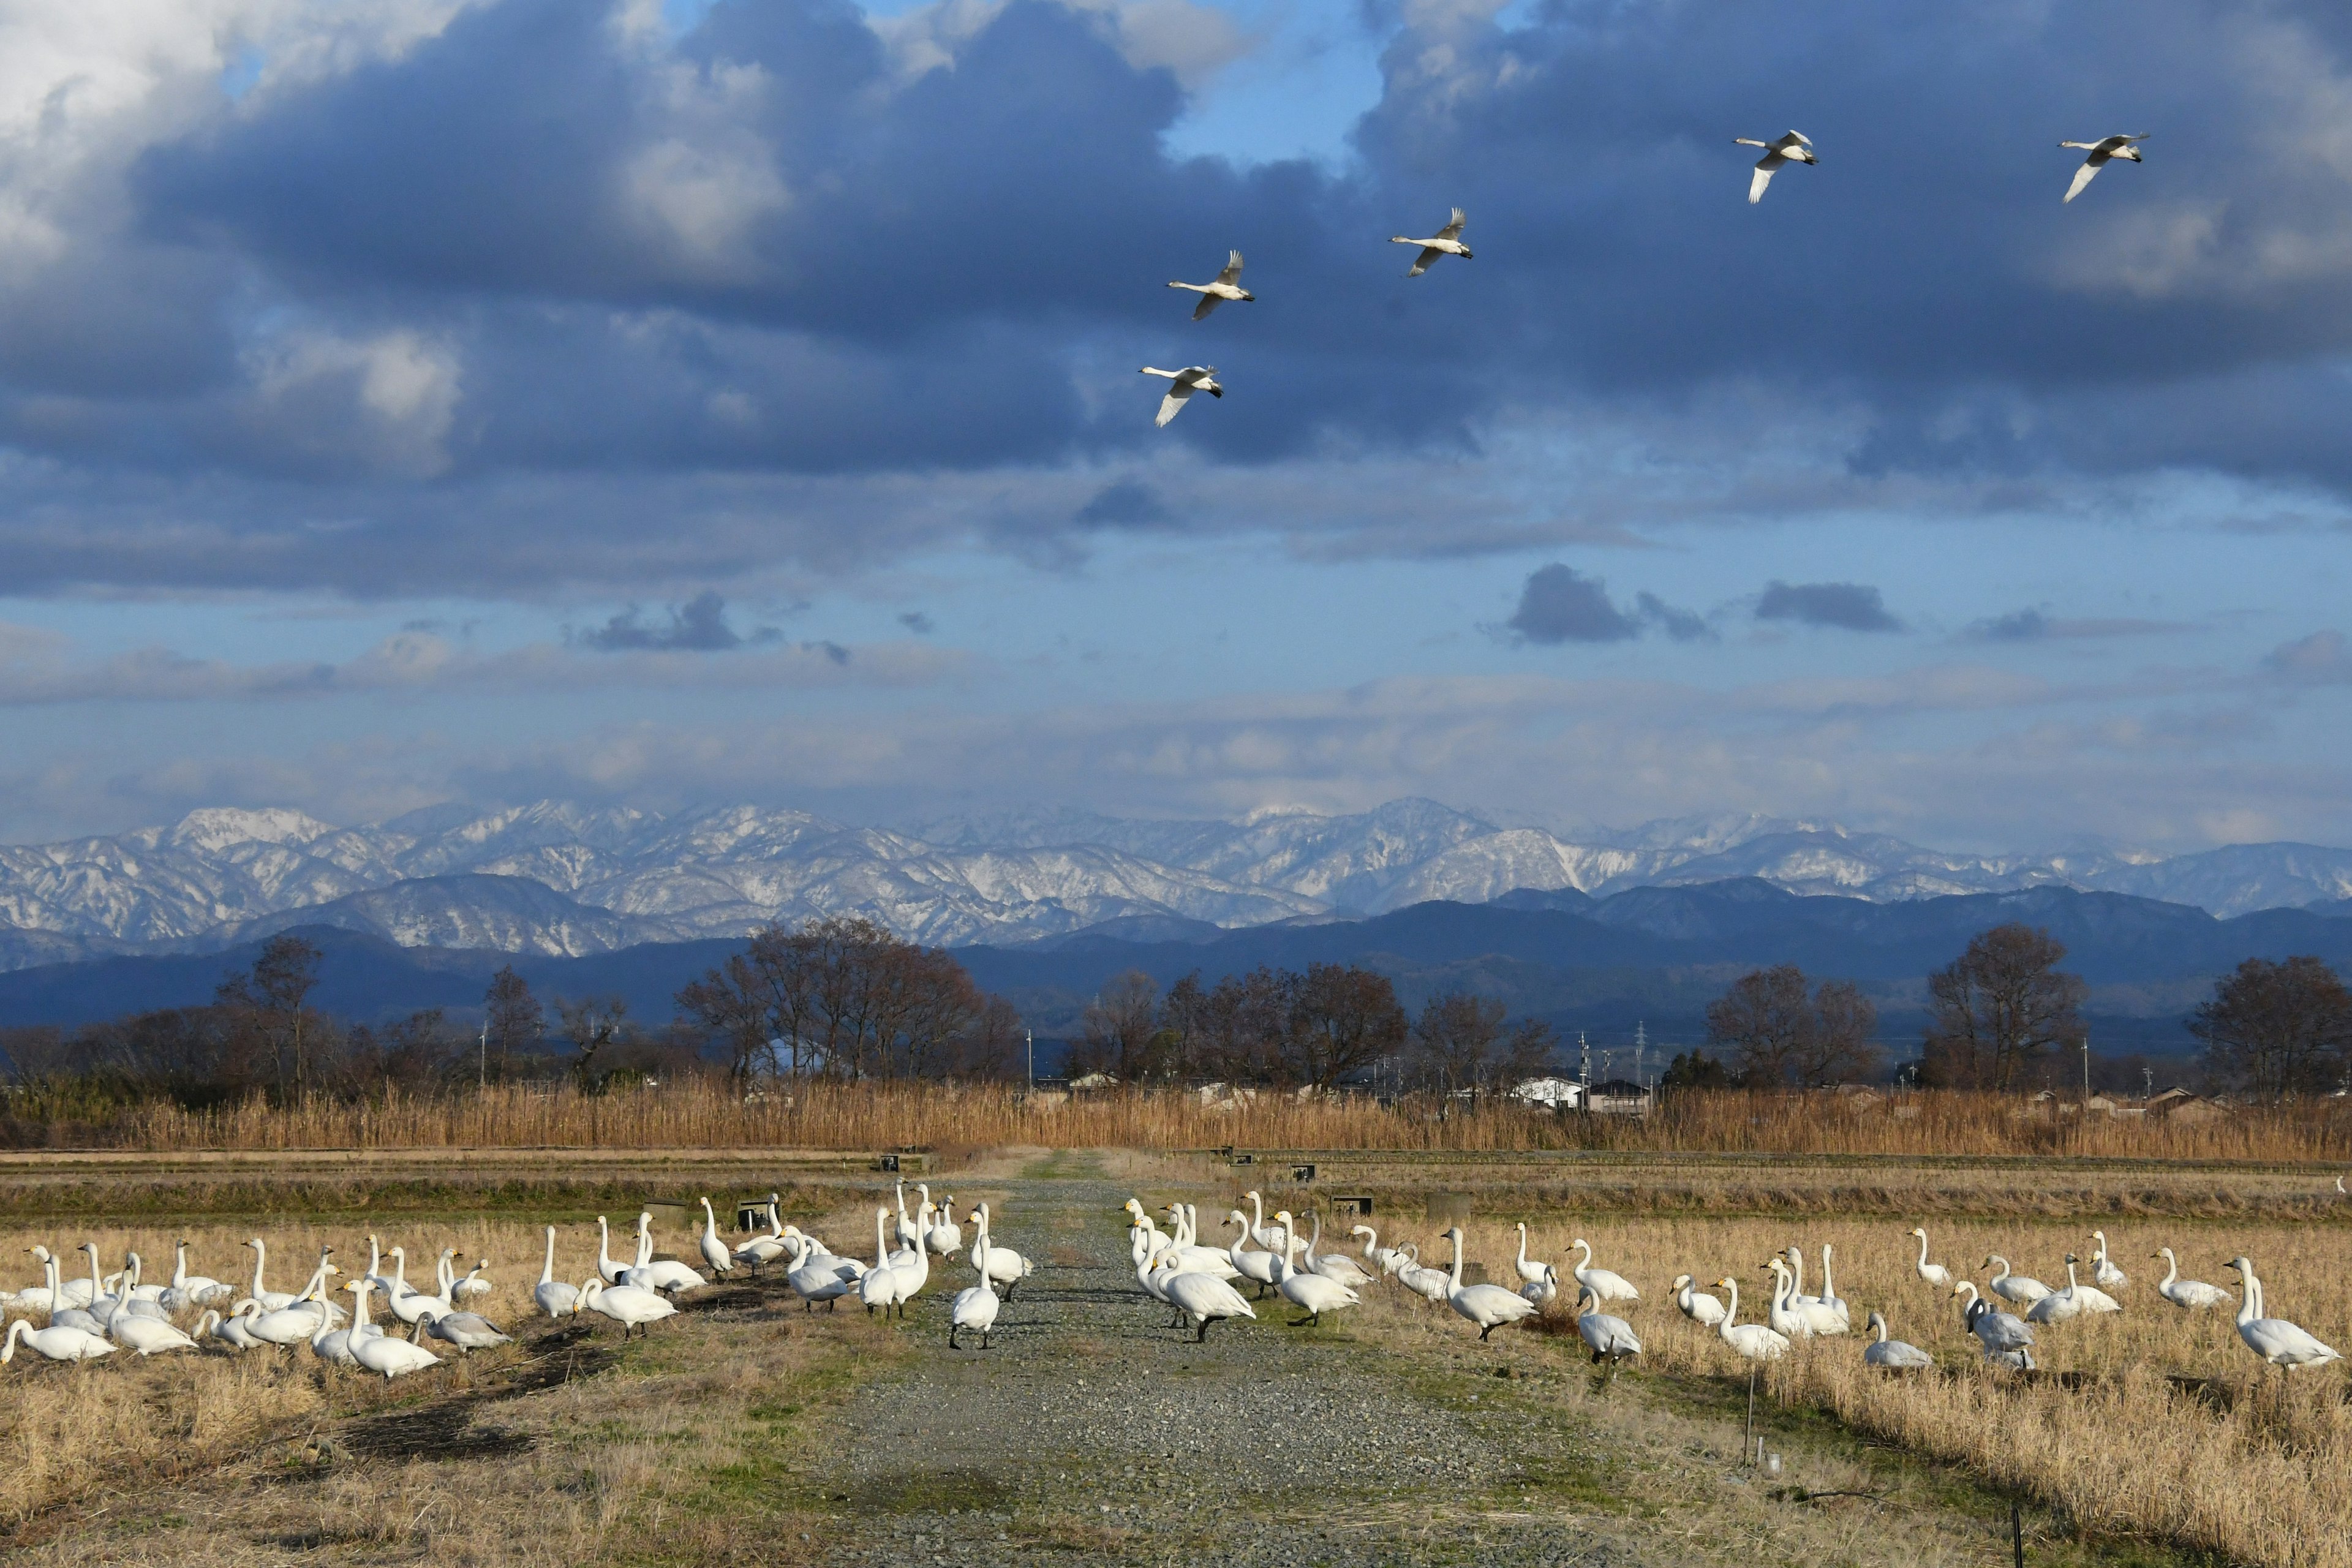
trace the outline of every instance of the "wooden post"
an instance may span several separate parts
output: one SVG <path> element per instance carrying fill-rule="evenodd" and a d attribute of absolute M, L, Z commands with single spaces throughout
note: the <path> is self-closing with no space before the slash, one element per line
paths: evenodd
<path fill-rule="evenodd" d="M 1751 1362 L 1750 1375 L 1748 1380 L 1746 1436 L 1743 1447 L 1743 1461 L 1755 1446 L 1754 1423 L 1756 1365 Z"/>
<path fill-rule="evenodd" d="M 2022 1542 L 2021 1502 L 2013 1495 L 2011 1512 L 2013 1558 L 2014 1568 L 2024 1568 L 2024 1556 Z"/>

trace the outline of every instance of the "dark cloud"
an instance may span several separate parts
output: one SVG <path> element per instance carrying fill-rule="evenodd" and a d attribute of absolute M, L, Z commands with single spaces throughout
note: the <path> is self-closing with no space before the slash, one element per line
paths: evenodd
<path fill-rule="evenodd" d="M 730 650 L 752 642 L 773 641 L 778 635 L 771 628 L 762 628 L 747 638 L 727 623 L 724 599 L 715 591 L 706 591 L 682 605 L 670 608 L 667 626 L 645 625 L 640 610 L 634 606 L 608 621 L 604 626 L 581 635 L 577 639 L 583 645 L 604 652 L 640 649 L 716 652 Z M 835 663 L 845 661 L 846 655 L 827 644 L 828 652 L 836 653 Z"/>
<path fill-rule="evenodd" d="M 1967 634 L 1974 640 L 1995 642 L 2020 642 L 2039 640 L 2051 636 L 2052 622 L 2040 609 L 2029 607 L 1972 624 Z"/>
<path fill-rule="evenodd" d="M 1670 639 L 1680 642 L 1716 641 L 1716 635 L 1702 617 L 1693 612 L 1667 605 L 1645 590 L 1635 596 L 1640 616 L 1645 623 L 1657 626 Z"/>
<path fill-rule="evenodd" d="M 2352 652 L 2343 633 L 2326 628 L 2287 642 L 2273 649 L 2262 661 L 2264 668 L 2284 680 L 2299 684 L 2331 685 L 2352 681 Z"/>
<path fill-rule="evenodd" d="M 1603 580 L 1584 575 L 1557 562 L 1537 569 L 1525 580 L 1517 609 L 1500 631 L 1512 642 L 1552 646 L 1571 642 L 1593 643 L 1629 640 L 1655 626 L 1675 641 L 1713 640 L 1714 634 L 1699 616 L 1671 605 L 1648 592 L 1638 593 L 1633 611 L 1622 610 L 1609 598 Z"/>
<path fill-rule="evenodd" d="M 1146 528 L 1161 526 L 1171 521 L 1171 513 L 1156 489 L 1149 484 L 1131 479 L 1123 479 L 1108 484 L 1090 497 L 1075 513 L 1073 520 L 1081 529 Z"/>
<path fill-rule="evenodd" d="M 1760 620 L 1787 620 L 1809 626 L 1862 632 L 1900 632 L 1905 625 L 1885 609 L 1880 590 L 1874 586 L 1846 583 L 1793 584 L 1773 581 L 1758 599 L 1754 616 Z"/>
<path fill-rule="evenodd" d="M 20 586 L 132 581 L 352 586 L 380 526 L 383 577 L 469 582 L 495 522 L 523 588 L 633 579 L 626 540 L 577 525 L 622 480 L 659 492 L 691 573 L 831 565 L 937 544 L 943 527 L 747 528 L 738 494 L 698 509 L 700 490 L 824 476 L 1073 471 L 1174 444 L 1230 465 L 1431 449 L 1475 456 L 1488 421 L 1612 410 L 1681 448 L 1727 388 L 1769 384 L 1783 408 L 1834 412 L 1811 479 L 2038 485 L 2197 469 L 2352 491 L 2336 366 L 2352 345 L 2352 260 L 2340 174 L 2294 147 L 2338 124 L 2350 42 L 2337 6 L 2147 0 L 2123 31 L 2094 7 L 1885 11 L 1871 0 L 1824 0 L 1796 16 L 1643 5 L 1594 27 L 1577 6 L 1405 11 L 1344 170 L 1169 157 L 1164 139 L 1188 105 L 1171 71 L 1126 58 L 1100 12 L 1016 0 L 928 38 L 952 64 L 912 72 L 844 0 L 719 0 L 675 41 L 618 25 L 614 6 L 568 0 L 484 0 L 407 47 L 190 112 L 126 170 L 76 173 L 60 248 L 0 300 L 0 439 L 73 501 L 70 528 L 24 489 L 0 513 L 0 567 Z M 1124 479 L 991 541 L 1045 559 L 1038 531 L 1236 526 Z M 1173 353 L 1222 361 L 1232 395 L 1159 432 L 1133 366 Z M 1161 285 L 1233 243 L 1263 303 L 1194 327 Z M 1386 235 L 1428 223 L 1460 202 L 1480 259 L 1408 281 Z M 1793 115 L 1823 152 L 1750 207 L 1737 133 L 1773 134 Z M 2074 158 L 2053 143 L 2127 124 L 2156 128 L 2146 166 L 2116 166 L 2063 207 Z M 1898 124 L 1993 127 L 1926 180 L 1885 132 Z"/>
<path fill-rule="evenodd" d="M 900 624 L 917 636 L 929 636 L 935 629 L 935 624 L 928 615 L 920 611 L 910 611 L 899 614 L 897 618 Z"/>

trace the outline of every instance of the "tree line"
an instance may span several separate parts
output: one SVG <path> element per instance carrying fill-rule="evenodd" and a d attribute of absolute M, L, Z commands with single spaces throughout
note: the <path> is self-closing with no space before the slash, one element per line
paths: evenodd
<path fill-rule="evenodd" d="M 1917 1076 L 1922 1087 L 2009 1092 L 2069 1080 L 2063 1054 L 2088 1042 L 2082 1009 L 2089 990 L 2081 977 L 2062 970 L 2067 949 L 2045 930 L 2013 921 L 1977 934 L 1958 957 L 1929 976 Z M 2213 991 L 2182 1022 L 2202 1048 L 2200 1065 L 2208 1086 L 2268 1100 L 2336 1092 L 2352 1085 L 2352 991 L 2325 961 L 2308 954 L 2278 961 L 2252 957 L 2216 981 Z M 1874 1041 L 1876 1008 L 1850 981 L 1811 982 L 1794 964 L 1756 970 L 1733 982 L 1707 1008 L 1707 1055 L 1693 1052 L 1675 1058 L 1663 1081 L 1673 1087 L 1812 1088 L 1872 1079 L 1883 1069 L 1885 1050 Z"/>

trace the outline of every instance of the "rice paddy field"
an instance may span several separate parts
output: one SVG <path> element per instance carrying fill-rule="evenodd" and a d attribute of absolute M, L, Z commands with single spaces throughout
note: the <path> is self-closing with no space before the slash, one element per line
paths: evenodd
<path fill-rule="evenodd" d="M 785 1219 L 870 1255 L 875 1205 L 895 1201 L 871 1155 L 748 1150 L 614 1157 L 562 1150 L 450 1152 L 436 1158 L 113 1154 L 1 1161 L 0 1287 L 35 1282 L 28 1247 L 97 1245 L 110 1272 L 134 1248 L 157 1280 L 184 1237 L 194 1269 L 249 1286 L 253 1235 L 268 1239 L 269 1287 L 296 1289 L 325 1244 L 350 1275 L 364 1270 L 369 1234 L 405 1248 L 417 1279 L 445 1247 L 491 1263 L 485 1312 L 518 1340 L 390 1384 L 292 1352 L 188 1353 L 0 1369 L 0 1552 L 35 1563 L 564 1563 L 1198 1561 L 1276 1551 L 1297 1562 L 2008 1563 L 2013 1501 L 2028 1562 L 2352 1566 L 2352 1409 L 2341 1364 L 2281 1376 L 2240 1342 L 2229 1310 L 2188 1313 L 2156 1297 L 2167 1245 L 2190 1277 L 2229 1286 L 2231 1257 L 2255 1260 L 2273 1314 L 2352 1346 L 2352 1211 L 2329 1166 L 2249 1161 L 1247 1149 L 1226 1154 L 1002 1146 L 906 1162 L 962 1209 L 989 1201 L 1001 1239 L 1035 1262 L 987 1352 L 946 1349 L 946 1300 L 971 1271 L 943 1258 L 903 1324 L 854 1310 L 808 1312 L 772 1270 L 714 1282 L 638 1341 L 593 1315 L 550 1321 L 534 1310 L 546 1224 L 558 1226 L 558 1278 L 589 1276 L 601 1212 L 623 1229 L 652 1202 L 661 1252 L 694 1260 L 683 1202 L 781 1194 Z M 1643 1292 L 1627 1317 L 1643 1353 L 1614 1374 L 1591 1367 L 1563 1310 L 1482 1342 L 1454 1313 L 1383 1282 L 1311 1328 L 1273 1298 L 1198 1344 L 1136 1285 L 1119 1203 L 1196 1202 L 1208 1229 L 1250 1189 L 1340 1234 L 1357 1215 L 1442 1265 L 1446 1225 L 1463 1224 L 1471 1274 L 1510 1284 L 1519 1220 L 1534 1256 L 1566 1269 L 1574 1239 Z M 1991 1253 L 2051 1284 L 2105 1231 L 2125 1310 L 2038 1329 L 2034 1374 L 1988 1368 L 1949 1295 L 1917 1278 L 1913 1226 L 1927 1227 L 1934 1260 L 1982 1286 Z M 1756 1431 L 1776 1471 L 1752 1463 L 1748 1364 L 1674 1310 L 1668 1280 L 1738 1281 L 1742 1321 L 1761 1318 L 1773 1251 L 1802 1246 L 1811 1288 L 1827 1242 L 1855 1332 L 1801 1343 L 1755 1379 Z M 1937 1367 L 1898 1378 L 1864 1368 L 1862 1319 L 1874 1309 Z"/>

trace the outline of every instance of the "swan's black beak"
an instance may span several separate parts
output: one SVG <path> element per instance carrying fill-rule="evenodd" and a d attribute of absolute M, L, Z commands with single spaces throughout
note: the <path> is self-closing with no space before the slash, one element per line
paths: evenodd
<path fill-rule="evenodd" d="M 1218 386 L 1212 386 L 1207 389 L 1213 397 L 1222 398 L 1223 393 L 1222 387 Z"/>
<path fill-rule="evenodd" d="M 1474 258 L 1474 254 L 1471 250 L 1465 248 L 1458 253 L 1463 259 L 1470 259 Z"/>
<path fill-rule="evenodd" d="M 1255 294 L 1244 290 L 1240 299 L 1244 302 L 1255 302 Z"/>

